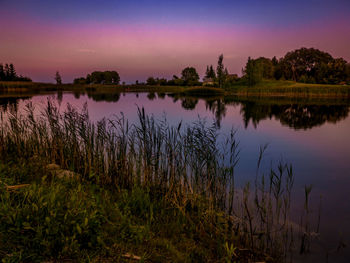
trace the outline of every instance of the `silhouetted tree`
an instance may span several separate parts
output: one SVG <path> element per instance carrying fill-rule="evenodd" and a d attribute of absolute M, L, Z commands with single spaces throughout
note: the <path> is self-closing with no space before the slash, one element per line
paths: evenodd
<path fill-rule="evenodd" d="M 195 68 L 193 67 L 187 67 L 181 71 L 183 72 L 181 73 L 182 77 L 181 77 L 184 82 L 188 85 L 197 84 L 199 80 L 199 76 Z"/>
<path fill-rule="evenodd" d="M 323 52 L 317 49 L 311 48 L 301 48 L 287 53 L 281 61 L 282 64 L 283 74 L 286 79 L 291 79 L 295 81 L 299 81 L 300 77 L 304 75 L 310 77 L 315 77 L 317 69 L 321 67 L 322 64 L 328 65 L 327 64 L 333 61 L 333 59 L 331 55 L 325 52 Z"/>
<path fill-rule="evenodd" d="M 0 81 L 5 81 L 5 73 L 3 65 L 4 64 L 0 64 Z"/>
<path fill-rule="evenodd" d="M 149 77 L 146 82 L 148 86 L 149 85 L 156 85 L 157 84 L 155 79 L 153 78 L 155 77 Z"/>
<path fill-rule="evenodd" d="M 57 85 L 61 85 L 62 83 L 62 79 L 60 73 L 57 71 L 56 70 L 55 79 Z"/>
<path fill-rule="evenodd" d="M 17 79 L 17 75 L 13 64 L 11 63 L 8 68 L 8 80 L 11 81 L 15 81 Z"/>
<path fill-rule="evenodd" d="M 207 66 L 206 74 L 205 72 L 205 78 L 214 80 L 216 79 L 216 75 L 212 65 L 209 66 L 211 67 Z"/>
<path fill-rule="evenodd" d="M 87 84 L 87 82 L 85 78 L 81 77 L 82 78 L 78 78 L 74 79 L 74 82 L 73 83 L 77 85 L 82 85 Z"/>
<path fill-rule="evenodd" d="M 262 67 L 260 62 L 259 64 L 259 61 L 252 59 L 249 56 L 248 59 L 246 66 L 244 70 L 244 76 L 247 80 L 249 86 L 253 86 L 260 82 L 262 79 L 263 74 L 262 73 Z"/>
<path fill-rule="evenodd" d="M 4 70 L 5 76 L 5 80 L 8 81 L 9 81 L 9 74 L 10 76 L 9 70 L 9 66 L 6 62 Z"/>
<path fill-rule="evenodd" d="M 217 77 L 218 85 L 221 89 L 222 88 L 224 83 L 225 77 L 224 67 L 223 62 L 223 55 L 222 53 L 219 57 L 218 61 L 217 70 Z"/>

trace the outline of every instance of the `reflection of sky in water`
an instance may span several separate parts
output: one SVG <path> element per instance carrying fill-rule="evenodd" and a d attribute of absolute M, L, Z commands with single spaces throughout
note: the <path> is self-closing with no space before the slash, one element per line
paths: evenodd
<path fill-rule="evenodd" d="M 241 113 L 241 106 L 226 105 L 226 113 L 222 119 L 220 133 L 227 134 L 232 127 L 237 130 L 237 139 L 240 143 L 240 160 L 236 170 L 237 182 L 240 186 L 248 180 L 253 180 L 255 176 L 256 166 L 260 145 L 269 144 L 261 171 L 267 173 L 272 163 L 274 167 L 280 159 L 293 164 L 295 179 L 294 187 L 295 209 L 302 208 L 304 185 L 313 185 L 311 205 L 317 210 L 320 196 L 323 195 L 322 206 L 321 229 L 324 235 L 334 239 L 342 232 L 345 238 L 350 236 L 350 205 L 348 201 L 348 194 L 350 183 L 350 118 L 333 123 L 327 123 L 305 130 L 295 130 L 283 125 L 273 117 L 260 121 L 256 128 L 250 123 L 246 130 Z M 64 94 L 60 108 L 64 110 L 68 102 L 80 109 L 86 101 L 90 116 L 92 120 L 99 120 L 105 117 L 113 119 L 113 115 L 123 113 L 130 123 L 137 123 L 137 106 L 145 108 L 146 113 L 152 114 L 159 119 L 165 115 L 170 124 L 175 125 L 179 122 L 190 123 L 199 118 L 206 118 L 208 125 L 215 121 L 215 114 L 206 108 L 204 100 L 199 100 L 194 110 L 187 110 L 181 107 L 181 99 L 173 103 L 173 98 L 167 97 L 160 99 L 149 100 L 146 93 L 140 93 L 137 98 L 136 93 L 121 94 L 118 102 L 108 102 L 102 101 L 96 102 L 84 95 L 77 99 L 71 94 Z M 30 99 L 37 107 L 45 104 L 47 96 L 37 96 Z M 20 100 L 19 109 L 26 103 Z M 318 216 L 315 211 L 314 217 Z"/>

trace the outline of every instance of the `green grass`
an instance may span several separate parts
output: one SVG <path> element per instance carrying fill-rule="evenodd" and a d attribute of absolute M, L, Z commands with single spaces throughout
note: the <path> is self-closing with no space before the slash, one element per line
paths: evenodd
<path fill-rule="evenodd" d="M 107 94 L 125 92 L 151 92 L 176 93 L 185 95 L 205 97 L 212 96 L 217 96 L 218 94 L 229 95 L 252 96 L 270 96 L 275 97 L 279 96 L 290 97 L 350 97 L 350 85 L 344 85 L 312 84 L 299 83 L 292 81 L 264 80 L 255 86 L 249 87 L 242 81 L 238 81 L 233 85 L 224 89 L 212 87 L 196 87 L 174 86 L 159 86 L 137 85 L 103 85 L 99 84 L 87 85 L 79 85 L 69 84 L 57 85 L 48 83 L 14 82 L 0 82 L 0 92 L 14 94 L 21 92 L 34 93 L 32 92 L 62 91 L 98 93 Z"/>
<path fill-rule="evenodd" d="M 264 80 L 256 85 L 251 87 L 245 85 L 241 85 L 240 82 L 233 86 L 226 89 L 227 92 L 238 95 L 249 96 L 275 96 L 298 97 L 350 97 L 350 85 L 340 85 L 318 84 L 313 84 L 299 83 L 291 81 Z"/>
<path fill-rule="evenodd" d="M 68 260 L 83 262 L 130 262 L 124 255 L 131 254 L 141 257 L 141 262 L 204 262 L 240 260 L 247 263 L 250 259 L 276 261 L 258 251 L 254 251 L 244 246 L 246 239 L 239 234 L 226 215 L 210 206 L 205 198 L 199 195 L 188 196 L 186 201 L 162 198 L 157 194 L 157 189 L 136 187 L 131 190 L 113 190 L 85 181 L 55 178 L 41 166 L 22 160 L 22 169 L 10 164 L 0 164 L 0 258 L 4 262 L 41 262 L 49 260 L 63 261 Z M 31 185 L 12 192 L 5 190 L 8 183 L 21 183 L 21 180 L 13 180 L 12 176 L 21 177 L 26 174 L 26 182 L 30 181 Z M 35 175 L 31 173 L 33 168 L 41 173 Z M 235 248 L 235 254 L 230 253 L 229 248 Z"/>

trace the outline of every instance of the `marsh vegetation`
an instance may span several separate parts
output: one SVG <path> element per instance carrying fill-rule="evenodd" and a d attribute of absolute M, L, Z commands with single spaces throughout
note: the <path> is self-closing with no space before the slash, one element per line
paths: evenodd
<path fill-rule="evenodd" d="M 27 104 L 25 116 L 14 112 L 2 117 L 0 134 L 1 178 L 0 232 L 1 256 L 5 261 L 38 261 L 50 259 L 128 260 L 128 255 L 137 255 L 147 261 L 227 261 L 237 261 L 248 262 L 260 260 L 275 262 L 289 259 L 295 249 L 307 250 L 312 229 L 306 221 L 297 227 L 289 218 L 291 195 L 294 179 L 292 166 L 283 163 L 279 164 L 266 175 L 261 174 L 259 168 L 266 147 L 261 147 L 256 166 L 256 179 L 240 189 L 235 186 L 235 167 L 239 158 L 239 147 L 233 130 L 226 136 L 220 135 L 216 124 L 209 124 L 200 119 L 191 125 L 170 126 L 166 120 L 158 121 L 146 114 L 142 107 L 138 112 L 138 124 L 132 124 L 122 115 L 96 122 L 91 122 L 86 106 L 81 112 L 69 105 L 65 112 L 61 113 L 52 101 L 48 100 L 45 108 L 39 116 L 34 114 L 33 104 Z M 62 178 L 51 171 L 52 163 L 71 174 Z M 305 201 L 305 215 L 308 216 L 308 189 Z M 302 239 L 298 238 L 298 233 L 303 233 Z M 12 185 L 24 185 L 16 188 Z"/>

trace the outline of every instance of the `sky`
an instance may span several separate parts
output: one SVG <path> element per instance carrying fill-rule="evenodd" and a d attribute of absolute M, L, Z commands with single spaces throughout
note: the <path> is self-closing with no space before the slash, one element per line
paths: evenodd
<path fill-rule="evenodd" d="M 328 52 L 335 57 L 342 57 L 350 62 L 350 0 L 296 0 L 292 1 L 278 0 L 203 0 L 199 1 L 187 0 L 141 0 L 137 1 L 101 0 L 97 1 L 83 0 L 68 1 L 16 0 L 0 0 L 0 63 L 13 63 L 18 73 L 30 77 L 35 81 L 46 82 L 54 82 L 55 71 L 59 71 L 64 83 L 72 82 L 74 78 L 83 76 L 95 70 L 115 70 L 119 72 L 122 81 L 129 83 L 146 80 L 148 76 L 171 78 L 175 74 L 179 76 L 183 67 L 194 66 L 202 78 L 207 65 L 216 65 L 218 56 L 222 53 L 224 57 L 224 63 L 230 73 L 235 73 L 240 75 L 248 57 L 283 57 L 286 52 L 303 47 L 313 47 Z"/>

